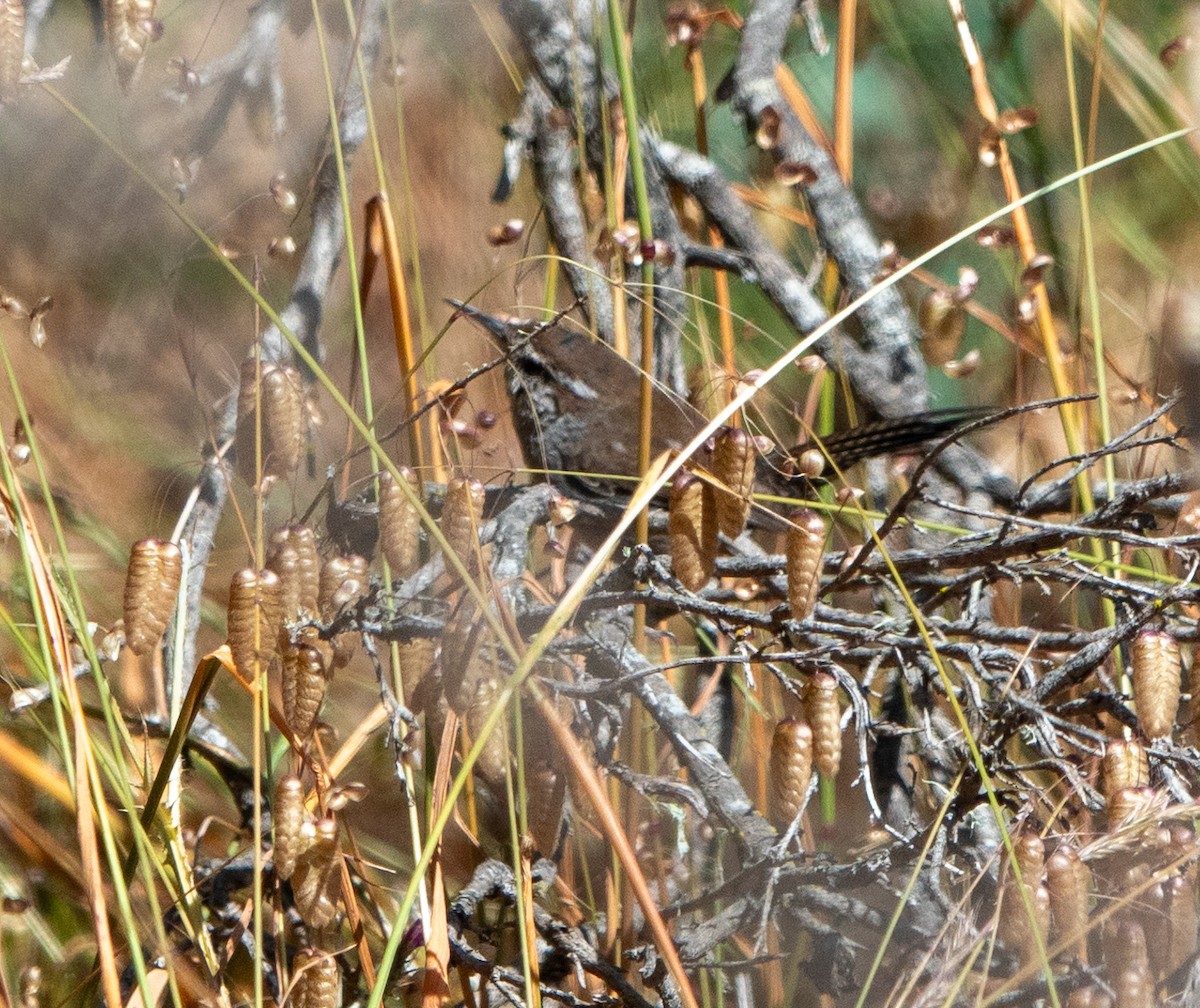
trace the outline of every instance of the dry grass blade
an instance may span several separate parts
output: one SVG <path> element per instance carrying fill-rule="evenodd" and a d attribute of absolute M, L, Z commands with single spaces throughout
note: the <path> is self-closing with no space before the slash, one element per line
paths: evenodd
<path fill-rule="evenodd" d="M 0 107 L 11 98 L 22 76 L 25 46 L 25 14 L 23 0 L 0 0 Z"/>
<path fill-rule="evenodd" d="M 15 500 L 0 486 L 0 502 L 12 526 L 19 530 L 23 552 L 30 566 L 34 602 L 45 630 L 54 672 L 59 678 L 72 728 L 77 836 L 89 906 L 100 963 L 101 983 L 108 1008 L 120 1008 L 122 1001 L 114 946 L 108 920 L 105 871 L 98 846 L 93 802 L 103 803 L 84 707 L 76 687 L 67 621 L 59 598 L 57 585 L 35 526 L 31 510 L 19 484 L 14 483 L 16 495 Z"/>

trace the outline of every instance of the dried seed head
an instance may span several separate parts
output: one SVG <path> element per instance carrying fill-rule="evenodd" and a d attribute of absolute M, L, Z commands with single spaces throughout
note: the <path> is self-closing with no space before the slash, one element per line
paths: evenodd
<path fill-rule="evenodd" d="M 1112 976 L 1128 970 L 1149 970 L 1149 960 L 1145 933 L 1141 923 L 1127 911 L 1111 917 L 1102 931 L 1102 943 L 1105 965 Z"/>
<path fill-rule="evenodd" d="M 1108 741 L 1102 764 L 1102 789 L 1105 796 L 1110 802 L 1117 791 L 1128 788 L 1148 786 L 1150 779 L 1148 757 L 1142 744 L 1134 739 Z"/>
<path fill-rule="evenodd" d="M 294 368 L 249 358 L 242 365 L 237 411 L 236 443 L 239 474 L 252 486 L 259 486 L 258 456 L 259 410 L 261 404 L 261 477 L 263 482 L 288 476 L 297 469 L 303 455 L 305 407 L 303 385 L 299 374 Z"/>
<path fill-rule="evenodd" d="M 1113 977 L 1111 984 L 1114 995 L 1114 1008 L 1154 1008 L 1158 1004 L 1155 993 L 1155 986 L 1148 967 L 1135 967 L 1117 972 Z"/>
<path fill-rule="evenodd" d="M 418 569 L 420 558 L 420 515 L 416 507 L 389 472 L 385 471 L 379 475 L 379 528 L 382 551 L 394 574 L 403 580 L 409 577 Z M 405 466 L 398 470 L 402 479 L 407 481 L 414 494 L 419 493 L 419 484 L 414 473 Z"/>
<path fill-rule="evenodd" d="M 1089 900 L 1092 884 L 1091 872 L 1071 844 L 1061 844 L 1046 862 L 1045 869 L 1056 942 L 1068 943 L 1068 949 L 1082 961 L 1086 961 Z"/>
<path fill-rule="evenodd" d="M 288 880 L 294 871 L 297 859 L 306 843 L 301 831 L 308 818 L 304 802 L 304 790 L 299 778 L 293 775 L 284 775 L 276 783 L 271 810 L 273 835 L 273 859 L 275 874 L 282 881 Z"/>
<path fill-rule="evenodd" d="M 249 678 L 265 671 L 278 652 L 279 637 L 282 625 L 282 596 L 279 578 L 270 570 L 243 569 L 235 574 L 231 583 L 227 615 L 227 631 L 229 644 L 235 664 L 242 675 Z"/>
<path fill-rule="evenodd" d="M 954 359 L 961 344 L 965 328 L 966 312 L 962 304 L 951 294 L 938 287 L 929 291 L 921 301 L 919 312 L 919 320 L 922 333 L 921 348 L 924 357 L 929 366 L 940 367 Z"/>
<path fill-rule="evenodd" d="M 771 778 L 774 788 L 770 813 L 772 821 L 780 831 L 788 828 L 801 810 L 811 782 L 813 755 L 813 731 L 807 722 L 792 718 L 785 718 L 777 724 L 773 734 L 770 760 Z"/>
<path fill-rule="evenodd" d="M 272 536 L 266 566 L 280 578 L 283 616 L 288 623 L 316 617 L 318 612 L 320 564 L 314 532 L 305 525 L 288 525 L 277 530 Z"/>
<path fill-rule="evenodd" d="M 720 532 L 730 538 L 736 538 L 744 529 L 749 513 L 754 482 L 757 453 L 754 441 L 742 428 L 724 428 L 716 435 L 712 466 L 713 474 L 722 486 L 716 489 L 717 526 Z"/>
<path fill-rule="evenodd" d="M 813 744 L 813 762 L 821 776 L 831 780 L 837 776 L 841 753 L 841 713 L 838 698 L 838 682 L 832 674 L 825 672 L 816 672 L 805 687 L 803 696 L 806 719 L 811 727 Z"/>
<path fill-rule="evenodd" d="M 162 36 L 162 23 L 155 18 L 156 0 L 104 0 L 103 7 L 105 33 L 116 64 L 116 69 L 121 86 L 127 90 L 139 75 L 148 45 Z"/>
<path fill-rule="evenodd" d="M 369 562 L 363 557 L 355 554 L 345 555 L 335 555 L 328 558 L 321 567 L 319 576 L 318 607 L 322 618 L 328 621 L 333 619 L 341 610 L 358 602 L 366 593 L 369 587 Z"/>
<path fill-rule="evenodd" d="M 1132 667 L 1133 693 L 1141 729 L 1148 738 L 1156 738 L 1170 735 L 1173 729 L 1180 697 L 1182 666 L 1178 642 L 1167 632 L 1156 630 L 1145 630 L 1138 634 L 1132 646 Z"/>
<path fill-rule="evenodd" d="M 503 721 L 488 736 L 475 764 L 475 773 L 497 794 L 505 793 L 509 764 L 508 752 Z M 478 739 L 497 704 L 500 686 L 494 676 L 489 675 L 476 680 L 476 692 L 466 706 L 464 721 L 472 744 Z"/>
<path fill-rule="evenodd" d="M 819 593 L 826 532 L 825 522 L 818 513 L 809 509 L 798 509 L 788 516 L 791 523 L 786 536 L 786 571 L 789 607 L 792 619 L 805 620 L 811 616 Z"/>
<path fill-rule="evenodd" d="M 458 478 L 450 481 L 447 487 L 445 501 L 439 525 L 449 547 L 469 571 L 478 552 L 479 527 L 485 498 L 483 485 L 475 478 Z"/>
<path fill-rule="evenodd" d="M 124 595 L 124 615 L 126 642 L 131 651 L 138 656 L 146 654 L 159 644 L 175 605 L 182 574 L 182 552 L 176 544 L 155 539 L 147 539 L 135 543 L 131 550 Z"/>
<path fill-rule="evenodd" d="M 1041 883 L 1044 865 L 1044 843 L 1036 833 L 1025 831 L 1013 838 L 1013 853 L 1023 884 L 1030 886 Z"/>
<path fill-rule="evenodd" d="M 313 824 L 305 824 L 302 831 L 311 841 L 298 858 L 291 878 L 297 911 L 308 926 L 315 929 L 327 927 L 335 921 L 340 914 L 341 878 L 341 854 L 336 820 L 325 818 Z"/>
<path fill-rule="evenodd" d="M 435 651 L 433 639 L 418 637 L 398 644 L 398 656 L 403 692 L 403 701 L 413 712 L 419 712 L 425 705 L 428 691 L 427 684 L 434 666 Z"/>
<path fill-rule="evenodd" d="M 826 466 L 826 457 L 819 449 L 807 449 L 799 454 L 795 460 L 795 472 L 810 479 L 818 478 L 825 470 Z"/>
<path fill-rule="evenodd" d="M 1050 896 L 1047 888 L 1039 884 L 1018 886 L 1011 874 L 1001 890 L 1002 901 L 997 927 L 998 936 L 1005 945 L 1019 956 L 1024 965 L 1037 959 L 1039 954 L 1037 936 L 1041 934 L 1043 942 L 1048 929 L 1050 916 Z M 1022 887 L 1029 895 L 1029 908 L 1022 896 Z M 1030 908 L 1033 914 L 1031 921 Z"/>
<path fill-rule="evenodd" d="M 464 600 L 443 629 L 440 663 L 442 686 L 447 703 L 451 709 L 463 715 L 475 700 L 482 682 L 493 677 L 487 657 L 481 653 L 481 645 L 486 632 L 486 622 L 479 618 L 476 608 Z"/>
<path fill-rule="evenodd" d="M 25 47 L 24 5 L 23 0 L 0 0 L 0 105 L 4 104 L 14 96 L 22 75 Z"/>
<path fill-rule="evenodd" d="M 294 643 L 289 641 L 284 646 L 281 658 L 282 698 L 284 717 L 296 738 L 302 745 L 309 740 L 325 695 L 327 681 L 325 662 L 321 653 L 317 648 L 302 642 Z"/>
<path fill-rule="evenodd" d="M 299 951 L 295 954 L 292 966 L 294 982 L 286 1004 L 291 1008 L 335 1008 L 342 1003 L 340 966 L 333 955 L 312 948 Z"/>
<path fill-rule="evenodd" d="M 1163 975 L 1170 975 L 1192 959 L 1197 951 L 1197 938 L 1200 922 L 1197 912 L 1196 894 L 1193 877 L 1189 874 L 1172 876 L 1163 885 L 1163 910 L 1169 931 L 1162 970 Z"/>
<path fill-rule="evenodd" d="M 669 497 L 668 532 L 672 569 L 683 586 L 689 591 L 698 591 L 708 582 L 714 568 L 717 549 L 717 523 L 713 489 L 693 474 L 682 472 L 675 477 Z"/>
<path fill-rule="evenodd" d="M 40 1008 L 41 1002 L 40 998 L 43 976 L 41 968 L 32 964 L 23 968 L 20 975 L 18 994 L 19 998 L 19 1008 Z"/>
<path fill-rule="evenodd" d="M 564 821 L 566 786 L 566 773 L 548 758 L 536 758 L 527 765 L 525 773 L 527 796 L 527 818 L 529 831 L 533 838 L 536 851 L 543 856 L 553 857 L 557 855 Z"/>
<path fill-rule="evenodd" d="M 1127 787 L 1119 789 L 1107 798 L 1107 818 L 1110 831 L 1125 823 L 1140 818 L 1148 813 L 1155 806 L 1157 795 L 1152 787 Z"/>

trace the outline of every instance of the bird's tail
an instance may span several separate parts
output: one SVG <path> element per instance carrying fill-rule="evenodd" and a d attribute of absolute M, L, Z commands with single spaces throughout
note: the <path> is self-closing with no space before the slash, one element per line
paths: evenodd
<path fill-rule="evenodd" d="M 957 407 L 927 411 L 906 417 L 890 418 L 866 423 L 842 433 L 831 435 L 821 440 L 821 447 L 838 468 L 846 468 L 864 459 L 914 446 L 943 436 L 968 422 L 981 419 L 989 414 L 990 410 L 972 407 Z M 817 445 L 801 445 L 795 452 Z"/>

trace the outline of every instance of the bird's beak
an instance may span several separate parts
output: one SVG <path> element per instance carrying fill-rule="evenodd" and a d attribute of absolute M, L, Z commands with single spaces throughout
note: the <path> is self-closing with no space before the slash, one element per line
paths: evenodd
<path fill-rule="evenodd" d="M 465 315 L 483 327 L 502 349 L 506 350 L 510 348 L 513 329 L 511 325 L 467 303 L 451 299 L 446 299 L 447 303 L 454 307 L 456 315 Z"/>

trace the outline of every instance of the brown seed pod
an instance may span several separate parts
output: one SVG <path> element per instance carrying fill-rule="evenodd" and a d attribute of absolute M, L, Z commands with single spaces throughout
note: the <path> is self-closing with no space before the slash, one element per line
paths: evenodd
<path fill-rule="evenodd" d="M 566 772 L 547 758 L 535 757 L 526 767 L 525 776 L 527 796 L 527 819 L 529 832 L 533 838 L 535 848 L 542 856 L 555 857 L 557 853 L 564 819 L 566 788 Z"/>
<path fill-rule="evenodd" d="M 1111 982 L 1114 995 L 1114 1008 L 1154 1008 L 1157 1003 L 1154 982 L 1147 967 L 1125 969 L 1116 973 Z"/>
<path fill-rule="evenodd" d="M 1045 871 L 1050 898 L 1051 912 L 1056 942 L 1069 943 L 1067 949 L 1081 961 L 1086 962 L 1089 901 L 1092 885 L 1091 872 L 1071 844 L 1060 845 L 1045 863 Z"/>
<path fill-rule="evenodd" d="M 803 698 L 806 718 L 812 730 L 813 748 L 813 763 L 821 776 L 831 780 L 837 776 L 840 765 L 842 729 L 837 680 L 831 673 L 818 672 L 813 675 L 804 689 Z"/>
<path fill-rule="evenodd" d="M 311 948 L 298 951 L 294 957 L 292 967 L 293 985 L 286 1003 L 291 1008 L 335 1008 L 342 1003 L 340 966 L 333 955 Z"/>
<path fill-rule="evenodd" d="M 1039 954 L 1037 935 L 1041 934 L 1044 945 L 1050 918 L 1050 897 L 1048 889 L 1044 885 L 1022 886 L 1017 884 L 1015 878 L 1010 875 L 1002 888 L 1002 902 L 997 926 L 999 939 L 1011 950 L 1017 954 L 1024 965 L 1037 959 Z M 1022 896 L 1022 887 L 1029 895 L 1029 908 Z M 1033 919 L 1029 918 L 1031 908 L 1033 913 Z"/>
<path fill-rule="evenodd" d="M 369 587 L 369 563 L 363 556 L 352 554 L 331 556 L 322 565 L 319 578 L 318 606 L 322 619 L 330 621 L 345 607 L 353 605 L 365 595 Z"/>
<path fill-rule="evenodd" d="M 285 720 L 300 743 L 305 744 L 310 737 L 325 695 L 327 681 L 325 661 L 320 651 L 307 643 L 288 641 L 283 648 L 281 657 L 282 701 Z"/>
<path fill-rule="evenodd" d="M 1066 1008 L 1112 1008 L 1113 1003 L 1111 998 L 1097 987 L 1089 985 L 1076 989 L 1070 993 L 1065 1003 Z"/>
<path fill-rule="evenodd" d="M 435 649 L 433 640 L 429 638 L 415 638 L 398 644 L 398 655 L 402 685 L 404 693 L 403 701 L 412 711 L 419 712 L 424 709 L 432 686 L 436 686 L 440 683 L 430 683 L 431 674 L 434 670 Z"/>
<path fill-rule="evenodd" d="M 489 735 L 475 763 L 475 772 L 498 796 L 505 793 L 509 761 L 503 721 Z M 500 686 L 493 676 L 477 680 L 476 692 L 466 710 L 464 719 L 472 744 L 482 733 L 485 723 L 496 707 Z"/>
<path fill-rule="evenodd" d="M 951 293 L 936 288 L 929 291 L 920 302 L 919 321 L 922 334 L 920 345 L 925 361 L 933 367 L 941 367 L 956 357 L 965 329 L 966 313 L 964 307 Z"/>
<path fill-rule="evenodd" d="M 786 535 L 786 571 L 789 607 L 793 619 L 802 621 L 811 617 L 820 589 L 820 578 L 824 553 L 826 530 L 825 521 L 813 510 L 804 508 L 792 512 L 788 517 L 791 524 Z"/>
<path fill-rule="evenodd" d="M 1149 961 L 1146 937 L 1142 925 L 1135 919 L 1130 911 L 1125 910 L 1109 918 L 1102 932 L 1102 948 L 1104 956 L 1104 963 L 1111 976 L 1126 970 L 1149 970 Z"/>
<path fill-rule="evenodd" d="M 1150 781 L 1148 757 L 1142 744 L 1135 739 L 1113 740 L 1107 743 L 1102 765 L 1102 789 L 1105 797 L 1111 801 L 1114 794 L 1121 789 L 1147 786 Z"/>
<path fill-rule="evenodd" d="M 1147 738 L 1157 738 L 1170 735 L 1174 726 L 1181 690 L 1182 665 L 1178 643 L 1171 634 L 1158 630 L 1145 630 L 1137 635 L 1132 646 L 1132 666 L 1133 696 L 1136 703 L 1139 725 Z"/>
<path fill-rule="evenodd" d="M 294 775 L 283 775 L 276 783 L 271 809 L 273 837 L 273 859 L 275 874 L 282 881 L 288 880 L 294 871 L 297 859 L 306 843 L 301 832 L 308 818 L 304 802 L 304 790 L 299 778 Z"/>
<path fill-rule="evenodd" d="M 712 466 L 714 476 L 724 486 L 716 489 L 717 526 L 720 532 L 730 538 L 736 538 L 744 530 L 749 514 L 754 481 L 757 452 L 753 438 L 742 428 L 724 428 L 716 435 Z"/>
<path fill-rule="evenodd" d="M 25 46 L 24 5 L 23 0 L 0 0 L 0 105 L 6 103 L 14 94 L 22 76 Z"/>
<path fill-rule="evenodd" d="M 789 827 L 801 810 L 811 782 L 813 755 L 813 730 L 807 722 L 793 718 L 785 718 L 778 723 L 773 734 L 770 761 L 770 775 L 774 786 L 771 817 L 773 823 L 781 832 Z"/>
<path fill-rule="evenodd" d="M 227 615 L 227 632 L 229 644 L 235 664 L 242 675 L 249 678 L 265 671 L 278 652 L 279 638 L 282 625 L 282 598 L 279 578 L 273 571 L 244 569 L 235 574 L 231 583 Z"/>
<path fill-rule="evenodd" d="M 1044 844 L 1040 836 L 1034 832 L 1024 831 L 1013 837 L 1013 856 L 1020 873 L 1022 884 L 1030 887 L 1041 883 L 1044 866 Z"/>
<path fill-rule="evenodd" d="M 466 713 L 474 702 L 483 682 L 493 677 L 487 657 L 481 651 L 486 632 L 486 622 L 480 618 L 474 605 L 464 600 L 443 629 L 440 663 L 442 685 L 446 701 L 450 708 L 461 715 Z"/>
<path fill-rule="evenodd" d="M 1107 798 L 1107 819 L 1110 830 L 1114 829 L 1122 824 L 1141 817 L 1147 813 L 1156 804 L 1157 794 L 1153 788 L 1148 787 L 1130 787 L 1120 788 Z"/>
<path fill-rule="evenodd" d="M 669 497 L 668 532 L 672 570 L 687 591 L 698 591 L 708 582 L 714 568 L 717 549 L 717 530 L 713 488 L 691 473 L 681 472 L 674 479 Z"/>
<path fill-rule="evenodd" d="M 284 620 L 289 623 L 316 617 L 319 612 L 319 591 L 320 563 L 314 532 L 305 525 L 288 525 L 277 530 L 272 536 L 266 566 L 280 578 Z"/>
<path fill-rule="evenodd" d="M 341 882 L 341 853 L 336 820 L 328 818 L 304 825 L 302 831 L 310 842 L 298 858 L 291 878 L 296 908 L 304 922 L 311 928 L 320 929 L 328 926 L 336 920 L 340 912 Z"/>
<path fill-rule="evenodd" d="M 1163 883 L 1163 911 L 1167 921 L 1169 934 L 1165 946 L 1165 953 L 1161 971 L 1165 975 L 1170 975 L 1192 959 L 1197 950 L 1197 935 L 1200 922 L 1198 918 L 1195 885 L 1190 873 L 1171 877 Z"/>
<path fill-rule="evenodd" d="M 485 497 L 484 487 L 475 478 L 457 478 L 450 481 L 447 487 L 444 506 L 440 520 L 440 529 L 450 549 L 467 569 L 471 569 L 478 551 L 478 533 Z"/>
<path fill-rule="evenodd" d="M 382 551 L 394 574 L 401 579 L 410 577 L 417 569 L 420 559 L 420 515 L 416 507 L 405 494 L 390 472 L 384 471 L 379 474 L 379 532 Z M 415 475 L 405 466 L 398 470 L 402 478 L 407 481 L 414 493 L 419 493 L 419 484 Z"/>
<path fill-rule="evenodd" d="M 149 652 L 159 644 L 174 609 L 182 574 L 182 552 L 176 544 L 155 539 L 145 539 L 134 544 L 131 550 L 124 595 L 124 618 L 127 647 L 136 655 L 141 656 Z"/>
<path fill-rule="evenodd" d="M 115 61 L 118 78 L 123 88 L 128 89 L 135 80 L 140 72 L 148 45 L 162 36 L 162 24 L 155 16 L 156 0 L 103 0 L 104 27 L 110 49 Z"/>
<path fill-rule="evenodd" d="M 238 471 L 250 486 L 259 486 L 258 460 L 255 441 L 259 436 L 259 407 L 261 403 L 261 477 L 265 486 L 268 480 L 287 477 L 297 469 L 303 455 L 305 407 L 303 385 L 297 369 L 251 358 L 242 365 L 237 411 L 236 439 Z"/>

